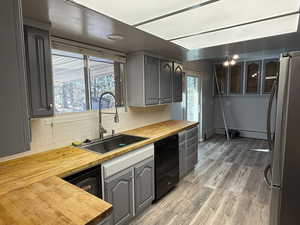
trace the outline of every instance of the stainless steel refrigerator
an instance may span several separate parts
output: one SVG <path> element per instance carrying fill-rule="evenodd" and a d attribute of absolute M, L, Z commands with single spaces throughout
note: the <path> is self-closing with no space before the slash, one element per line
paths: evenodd
<path fill-rule="evenodd" d="M 265 178 L 271 189 L 270 225 L 300 225 L 300 52 L 291 52 L 282 55 L 280 61 L 280 72 L 279 77 L 275 83 L 271 97 L 270 103 L 272 100 L 272 96 L 276 96 L 276 112 L 274 142 L 271 139 L 270 123 L 268 126 L 268 135 L 272 157 L 271 164 L 265 171 Z M 269 108 L 269 116 L 270 114 L 271 108 Z"/>

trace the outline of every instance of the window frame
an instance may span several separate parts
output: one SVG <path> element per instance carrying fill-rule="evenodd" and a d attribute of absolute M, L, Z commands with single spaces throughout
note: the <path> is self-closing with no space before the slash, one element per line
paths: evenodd
<path fill-rule="evenodd" d="M 256 95 L 261 95 L 261 91 L 262 89 L 261 85 L 262 79 L 262 64 L 263 66 L 262 60 L 256 59 L 258 60 L 251 60 L 245 61 L 245 70 L 244 74 L 245 84 L 245 89 L 244 91 L 245 95 L 251 96 Z M 248 80 L 248 65 L 252 63 L 257 63 L 259 66 L 257 82 L 257 91 L 252 93 L 251 92 L 247 92 Z"/>
<path fill-rule="evenodd" d="M 218 62 L 216 63 L 214 63 L 213 66 L 213 96 L 228 96 L 229 90 L 228 92 L 229 88 L 229 67 L 224 67 L 223 64 L 224 63 Z M 224 92 L 225 93 L 220 95 L 217 93 L 216 86 L 216 81 L 215 79 L 217 75 L 216 72 L 217 72 L 216 70 L 216 66 L 219 65 L 223 66 L 225 69 L 226 70 L 225 77 Z"/>
<path fill-rule="evenodd" d="M 90 62 L 90 57 L 96 57 L 111 60 L 114 67 L 115 67 L 117 63 L 120 67 L 119 71 L 120 71 L 119 77 L 120 75 L 119 81 L 116 81 L 115 77 L 114 76 L 115 87 L 117 86 L 116 83 L 119 82 L 120 89 L 121 95 L 120 101 L 121 102 L 117 103 L 117 107 L 125 107 L 126 105 L 126 88 L 125 84 L 126 70 L 125 63 L 126 62 L 113 60 L 109 58 L 101 57 L 86 53 L 82 52 L 80 53 L 77 51 L 72 51 L 72 48 L 69 49 L 65 48 L 60 48 L 56 46 L 52 46 L 53 51 L 54 50 L 58 50 L 73 53 L 82 54 L 83 56 L 84 70 L 83 69 L 84 74 L 83 74 L 85 86 L 85 92 L 86 106 L 85 110 L 81 112 L 93 111 L 91 103 L 91 83 Z M 60 115 L 68 113 L 78 113 L 76 112 L 62 112 L 60 113 L 55 113 L 55 115 Z M 51 58 L 53 54 L 51 52 Z M 54 87 L 53 85 L 53 89 L 54 91 Z"/>
<path fill-rule="evenodd" d="M 262 95 L 268 95 L 272 92 L 265 92 L 266 72 L 266 65 L 267 63 L 276 61 L 277 62 L 280 64 L 280 60 L 281 59 L 277 58 L 273 57 L 275 58 L 270 58 L 264 59 L 262 63 L 263 65 L 262 79 L 261 80 L 262 84 L 261 86 L 262 90 L 261 91 Z M 279 69 L 278 73 L 280 73 L 280 66 Z"/>
<path fill-rule="evenodd" d="M 232 78 L 231 71 L 231 67 L 234 67 L 230 65 L 227 67 L 229 67 L 228 70 L 229 70 L 228 75 L 228 95 L 231 96 L 243 96 L 245 91 L 243 90 L 245 90 L 244 83 L 245 75 L 244 77 L 245 71 L 245 61 L 237 61 L 235 65 L 234 66 L 239 64 L 241 65 L 240 80 L 240 92 L 238 93 L 232 93 L 231 90 L 231 76 Z"/>

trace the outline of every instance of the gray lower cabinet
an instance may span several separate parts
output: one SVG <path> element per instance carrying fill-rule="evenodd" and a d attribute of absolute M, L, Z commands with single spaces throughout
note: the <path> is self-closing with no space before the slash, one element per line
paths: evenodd
<path fill-rule="evenodd" d="M 184 177 L 187 174 L 192 170 L 193 170 L 198 160 L 198 126 L 186 130 L 179 133 L 179 170 L 180 178 Z"/>
<path fill-rule="evenodd" d="M 154 198 L 154 160 L 153 156 L 143 160 L 132 165 L 128 168 L 119 172 L 114 173 L 113 175 L 107 178 L 104 178 L 104 200 L 110 202 L 113 206 L 113 210 L 110 221 L 114 225 L 127 225 L 132 218 L 137 215 L 141 213 L 150 205 L 151 205 Z M 120 161 L 113 165 L 120 165 L 123 163 Z"/>
<path fill-rule="evenodd" d="M 0 113 L 1 135 L 1 144 L 0 157 L 2 157 L 26 151 L 30 148 L 30 132 L 28 110 L 26 86 L 26 68 L 24 46 L 23 19 L 22 14 L 22 7 L 21 0 L 0 0 L 0 21 L 1 33 L 0 38 L 1 42 L 0 61 L 1 74 L 0 91 L 0 96 L 1 108 Z"/>
<path fill-rule="evenodd" d="M 172 62 L 165 60 L 161 60 L 160 63 L 160 95 L 159 99 L 161 104 L 171 103 L 172 101 L 172 83 L 173 67 Z"/>
<path fill-rule="evenodd" d="M 128 223 L 133 217 L 133 179 L 132 170 L 131 168 L 116 174 L 110 178 L 105 181 L 105 200 L 109 202 L 113 205 L 113 212 L 112 221 L 114 225 L 128 224 Z"/>
<path fill-rule="evenodd" d="M 144 211 L 151 204 L 154 199 L 154 160 L 152 159 L 150 160 L 142 163 L 134 167 L 135 187 L 135 214 L 137 215 Z"/>
<path fill-rule="evenodd" d="M 112 225 L 112 216 L 107 216 L 107 217 L 101 220 L 102 221 L 96 224 L 98 225 Z"/>
<path fill-rule="evenodd" d="M 183 72 L 183 66 L 181 64 L 175 63 L 173 65 L 173 102 L 181 102 L 182 100 L 182 88 Z"/>
<path fill-rule="evenodd" d="M 54 111 L 53 102 L 54 104 L 53 95 L 52 66 L 49 33 L 48 31 L 42 30 L 36 28 L 25 26 L 25 39 L 26 47 L 27 69 L 28 91 L 30 107 L 30 113 L 32 118 L 39 117 L 53 116 Z"/>

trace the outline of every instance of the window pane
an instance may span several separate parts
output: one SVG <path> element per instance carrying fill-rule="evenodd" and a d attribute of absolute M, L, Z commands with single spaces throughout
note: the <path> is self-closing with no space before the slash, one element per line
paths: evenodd
<path fill-rule="evenodd" d="M 198 122 L 199 120 L 199 77 L 187 76 L 186 80 L 187 90 L 187 120 L 190 121 Z"/>
<path fill-rule="evenodd" d="M 260 69 L 260 63 L 258 62 L 248 62 L 247 65 L 247 87 L 246 92 L 249 93 L 259 93 L 259 87 Z"/>
<path fill-rule="evenodd" d="M 231 66 L 230 67 L 230 93 L 237 94 L 243 93 L 242 92 L 242 72 L 243 70 L 242 65 L 244 64 L 240 63 L 235 64 L 237 65 Z"/>
<path fill-rule="evenodd" d="M 280 64 L 278 60 L 274 60 L 270 61 L 267 61 L 265 64 L 265 69 L 264 86 L 264 93 L 270 93 L 274 82 L 279 74 L 279 68 Z"/>
<path fill-rule="evenodd" d="M 112 61 L 104 60 L 99 58 L 91 57 L 90 58 L 89 64 L 90 66 L 90 84 L 91 88 L 90 92 L 91 98 L 91 105 L 93 110 L 97 110 L 99 107 L 99 99 L 101 94 L 108 91 L 113 93 L 114 95 L 115 93 L 115 87 L 116 89 L 115 81 L 115 77 L 114 70 L 115 72 L 114 64 Z M 111 95 L 105 95 L 102 100 L 102 109 L 115 107 L 114 106 L 115 103 Z"/>
<path fill-rule="evenodd" d="M 215 70 L 217 77 L 218 85 L 220 90 L 220 94 L 224 95 L 226 92 L 226 86 L 227 77 L 228 67 L 225 67 L 221 64 L 216 64 L 215 66 Z M 215 81 L 215 93 L 217 96 L 218 92 L 217 86 Z"/>
<path fill-rule="evenodd" d="M 84 79 L 84 64 L 83 55 L 67 52 L 56 50 L 52 50 L 53 74 L 54 90 L 55 113 L 74 112 L 81 112 L 86 110 L 85 80 Z"/>

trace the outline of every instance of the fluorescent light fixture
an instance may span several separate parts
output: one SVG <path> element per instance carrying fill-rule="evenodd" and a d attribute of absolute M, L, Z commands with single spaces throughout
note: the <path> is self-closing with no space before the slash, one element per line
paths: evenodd
<path fill-rule="evenodd" d="M 171 13 L 203 3 L 210 1 L 211 0 L 147 0 L 131 0 L 127 1 L 123 0 L 107 0 L 103 1 L 99 0 L 68 0 L 77 3 L 86 7 L 113 18 L 128 24 L 132 25 L 136 24 Z"/>
<path fill-rule="evenodd" d="M 244 41 L 261 38 L 284 34 L 288 33 L 297 32 L 298 28 L 299 14 L 294 14 L 296 15 L 287 16 L 270 20 L 255 23 L 251 24 L 218 31 L 184 38 L 173 41 L 172 42 L 181 46 L 188 49 L 196 49 L 209 47 Z"/>
<path fill-rule="evenodd" d="M 264 19 L 287 14 L 299 11 L 300 5 L 299 0 L 250 0 L 220 0 L 220 1 L 207 5 L 203 7 L 197 8 L 177 14 L 139 26 L 137 28 L 167 40 L 171 40 L 196 34 L 232 26 L 251 22 Z"/>

